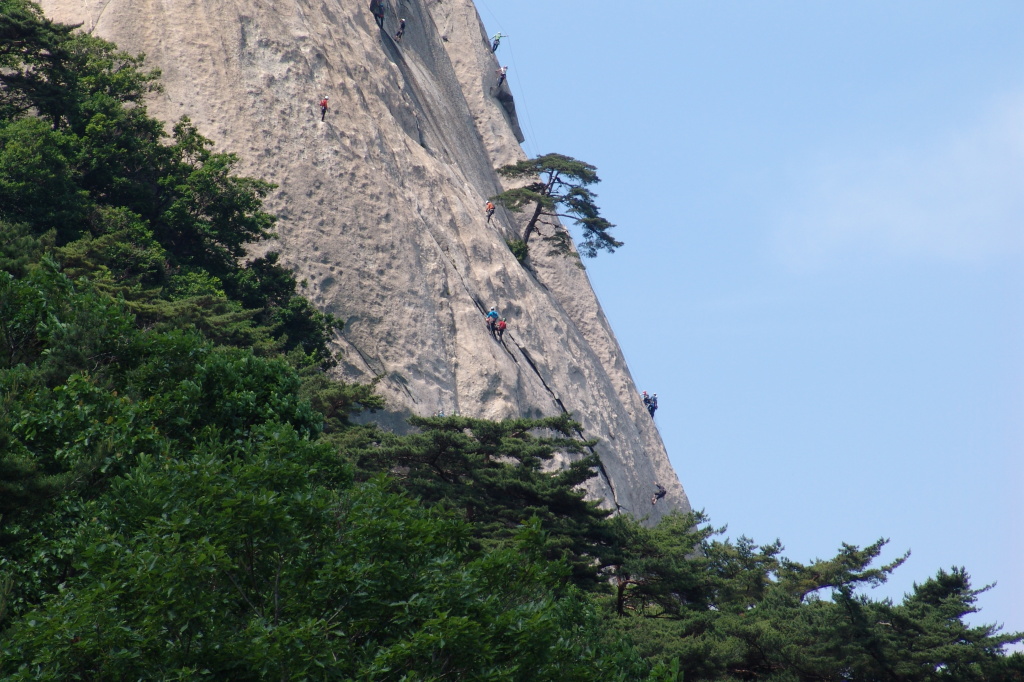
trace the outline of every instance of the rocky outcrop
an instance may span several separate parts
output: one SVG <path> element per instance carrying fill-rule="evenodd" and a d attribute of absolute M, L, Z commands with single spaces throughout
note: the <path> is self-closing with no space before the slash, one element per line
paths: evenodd
<path fill-rule="evenodd" d="M 556 257 L 534 247 L 527 268 L 519 263 L 505 244 L 522 229 L 515 216 L 501 210 L 487 223 L 482 204 L 503 188 L 494 168 L 524 158 L 512 93 L 495 87 L 497 64 L 472 0 L 392 0 L 381 31 L 369 13 L 367 1 L 337 0 L 41 0 L 45 12 L 55 20 L 76 24 L 133 52 L 143 52 L 163 73 L 164 92 L 153 97 L 149 110 L 168 122 L 186 114 L 222 149 L 240 154 L 243 172 L 278 184 L 267 208 L 279 216 L 279 241 L 272 246 L 308 285 L 307 293 L 317 305 L 347 321 L 337 340 L 342 361 L 338 371 L 348 380 L 378 378 L 391 410 L 381 418 L 393 428 L 403 428 L 407 414 L 455 413 L 496 419 L 572 412 L 587 437 L 598 437 L 602 471 L 589 493 L 625 511 L 655 519 L 670 508 L 690 508 L 654 425 L 641 404 L 625 361 L 578 258 Z M 508 318 L 511 327 L 501 344 L 488 336 L 482 315 L 492 305 Z M 649 505 L 655 480 L 669 489 L 665 504 Z M 399 14 L 408 21 L 401 43 L 393 38 Z M 331 109 L 322 124 L 317 101 L 328 94 Z"/>

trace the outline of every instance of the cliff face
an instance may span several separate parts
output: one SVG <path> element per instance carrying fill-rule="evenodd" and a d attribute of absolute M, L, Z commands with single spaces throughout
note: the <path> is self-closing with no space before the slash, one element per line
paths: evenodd
<path fill-rule="evenodd" d="M 162 71 L 165 91 L 151 100 L 150 111 L 168 122 L 186 114 L 222 149 L 240 154 L 243 172 L 278 184 L 266 208 L 280 217 L 274 248 L 309 286 L 307 293 L 320 308 L 344 318 L 347 326 L 337 337 L 344 379 L 365 381 L 377 375 L 390 407 L 384 423 L 400 429 L 407 414 L 457 413 L 494 419 L 573 412 L 587 437 L 598 437 L 602 472 L 589 492 L 630 513 L 655 519 L 670 508 L 690 508 L 652 421 L 641 404 L 618 345 L 578 259 L 548 256 L 539 242 L 532 250 L 529 270 L 520 265 L 504 243 L 522 230 L 517 217 L 500 209 L 489 224 L 483 215 L 483 202 L 503 188 L 493 168 L 524 158 L 511 92 L 495 90 L 497 65 L 472 0 L 391 0 L 381 32 L 368 9 L 369 0 L 177 0 L 41 0 L 45 12 L 54 20 L 76 24 L 133 52 L 143 52 Z M 483 313 L 493 304 L 510 322 L 503 344 L 492 339 L 484 328 Z M 667 504 L 649 505 L 655 480 L 668 488 Z M 408 21 L 400 44 L 392 38 L 400 15 Z M 328 94 L 331 107 L 323 124 L 317 102 Z"/>

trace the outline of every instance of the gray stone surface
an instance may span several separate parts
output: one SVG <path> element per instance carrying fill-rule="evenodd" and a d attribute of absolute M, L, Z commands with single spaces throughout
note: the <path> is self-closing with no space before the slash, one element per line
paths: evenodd
<path fill-rule="evenodd" d="M 240 154 L 243 172 L 278 184 L 267 208 L 279 216 L 279 241 L 271 245 L 309 286 L 307 292 L 316 305 L 347 320 L 336 340 L 342 360 L 338 373 L 350 381 L 382 376 L 379 386 L 390 406 L 382 422 L 400 430 L 408 414 L 454 413 L 495 419 L 572 412 L 587 436 L 600 438 L 601 475 L 588 490 L 607 504 L 653 520 L 669 509 L 690 506 L 650 417 L 646 414 L 612 331 L 578 259 L 548 256 L 543 248 L 533 249 L 530 270 L 520 266 L 504 243 L 522 229 L 516 218 L 500 209 L 488 225 L 482 204 L 503 188 L 494 168 L 524 158 L 511 92 L 495 93 L 497 63 L 472 0 L 391 0 L 384 33 L 378 29 L 363 0 L 41 0 L 45 12 L 55 20 L 76 24 L 133 52 L 143 52 L 163 73 L 164 92 L 151 98 L 150 112 L 169 122 L 187 114 L 220 149 Z M 494 304 L 511 325 L 503 343 L 495 342 L 484 329 L 483 312 Z M 655 480 L 669 489 L 665 504 L 650 505 Z M 399 13 L 408 20 L 401 44 L 392 39 Z M 328 94 L 332 105 L 322 124 L 317 101 Z"/>

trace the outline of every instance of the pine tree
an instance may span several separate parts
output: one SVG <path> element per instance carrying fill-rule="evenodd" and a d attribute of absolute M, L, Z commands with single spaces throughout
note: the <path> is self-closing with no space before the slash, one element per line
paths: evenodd
<path fill-rule="evenodd" d="M 906 554 L 878 567 L 871 566 L 887 543 L 884 539 L 862 548 L 844 543 L 836 556 L 803 564 L 782 557 L 779 541 L 762 546 L 743 536 L 736 541 L 712 539 L 725 530 L 704 526 L 704 516 L 669 515 L 653 528 L 645 528 L 630 518 L 615 518 L 622 547 L 622 563 L 612 568 L 616 595 L 608 600 L 608 625 L 628 636 L 648 660 L 676 664 L 688 680 L 726 681 L 761 680 L 795 682 L 830 680 L 905 682 L 1024 681 L 1024 656 L 1004 653 L 1007 646 L 1024 640 L 1024 633 L 1001 633 L 995 625 L 969 626 L 962 619 L 976 611 L 977 596 L 988 588 L 973 589 L 963 568 L 944 572 L 918 586 L 899 604 L 870 598 L 863 588 L 881 584 L 906 560 Z"/>
<path fill-rule="evenodd" d="M 584 454 L 596 441 L 583 441 L 577 437 L 579 426 L 566 415 L 537 419 L 512 419 L 499 422 L 463 417 L 410 418 L 409 422 L 421 431 L 404 437 L 381 433 L 379 441 L 356 452 L 357 467 L 368 475 L 386 471 L 395 475 L 402 487 L 428 504 L 451 509 L 472 523 L 473 533 L 481 547 L 493 546 L 511 538 L 528 519 L 537 518 L 548 537 L 548 558 L 563 558 L 571 562 L 573 582 L 589 589 L 604 582 L 600 575 L 602 567 L 615 561 L 615 535 L 605 519 L 611 514 L 586 498 L 580 486 L 596 474 L 597 455 L 586 454 L 563 468 L 552 468 L 556 453 Z"/>
<path fill-rule="evenodd" d="M 522 244 L 528 245 L 530 238 L 543 218 L 569 218 L 583 230 L 583 240 L 578 246 L 580 252 L 587 257 L 595 257 L 600 250 L 611 252 L 623 244 L 607 233 L 614 225 L 602 217 L 594 201 L 596 196 L 588 187 L 601 181 L 594 166 L 561 154 L 547 154 L 536 158 L 501 167 L 498 171 L 502 176 L 514 180 L 540 178 L 537 182 L 511 189 L 494 196 L 491 200 L 517 212 L 532 206 L 533 212 L 522 234 Z M 558 250 L 568 252 L 568 237 L 559 231 L 555 237 Z"/>

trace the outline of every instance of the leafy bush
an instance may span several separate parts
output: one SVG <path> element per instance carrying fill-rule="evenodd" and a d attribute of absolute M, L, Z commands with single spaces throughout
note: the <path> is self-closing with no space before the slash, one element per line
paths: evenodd
<path fill-rule="evenodd" d="M 528 250 L 526 242 L 522 240 L 508 240 L 506 243 L 513 254 L 520 263 L 524 263 L 528 255 Z"/>

